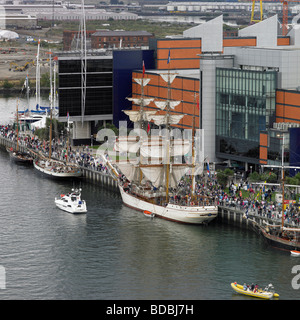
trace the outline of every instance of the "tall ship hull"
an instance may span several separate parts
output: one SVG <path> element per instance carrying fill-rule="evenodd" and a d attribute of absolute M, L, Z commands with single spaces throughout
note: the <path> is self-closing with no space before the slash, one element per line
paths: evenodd
<path fill-rule="evenodd" d="M 123 203 L 127 206 L 133 209 L 140 211 L 148 211 L 152 213 L 157 217 L 176 222 L 184 223 L 189 224 L 204 224 L 208 223 L 212 220 L 217 217 L 218 211 L 217 206 L 183 206 L 169 203 L 165 206 L 162 206 L 154 204 L 149 201 L 146 201 L 136 196 L 129 193 L 125 192 L 122 186 L 119 186 L 120 191 Z"/>
<path fill-rule="evenodd" d="M 261 228 L 261 232 L 264 238 L 270 246 L 280 249 L 288 251 L 295 250 L 299 250 L 300 252 L 300 241 L 298 241 L 293 238 L 284 237 L 276 235 L 273 235 L 268 232 L 263 228 Z"/>
<path fill-rule="evenodd" d="M 82 176 L 82 172 L 80 168 L 80 167 L 71 165 L 61 164 L 60 162 L 56 161 L 52 163 L 47 165 L 47 161 L 40 160 L 36 160 L 33 164 L 35 169 L 37 170 L 44 175 L 48 177 L 57 178 L 63 179 L 80 177 Z"/>
<path fill-rule="evenodd" d="M 19 164 L 26 165 L 32 165 L 33 161 L 33 158 L 27 153 L 14 150 L 11 150 L 11 148 L 7 148 L 8 153 L 9 151 L 10 159 L 14 162 L 15 162 Z"/>

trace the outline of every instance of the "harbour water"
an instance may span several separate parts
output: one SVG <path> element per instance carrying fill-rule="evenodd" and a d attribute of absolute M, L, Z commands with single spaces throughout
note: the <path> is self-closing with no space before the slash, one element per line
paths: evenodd
<path fill-rule="evenodd" d="M 0 299 L 6 300 L 19 299 L 91 299 L 158 300 L 162 299 L 215 300 L 254 299 L 235 294 L 230 286 L 231 282 L 265 285 L 272 283 L 282 299 L 300 299 L 300 290 L 296 288 L 300 281 L 292 272 L 292 268 L 300 264 L 300 258 L 292 257 L 287 253 L 269 247 L 253 232 L 215 222 L 207 226 L 195 226 L 179 224 L 155 218 L 151 220 L 142 214 L 124 206 L 118 193 L 103 188 L 85 181 L 81 181 L 82 198 L 87 201 L 88 212 L 84 215 L 74 215 L 59 210 L 54 203 L 54 197 L 67 192 L 74 186 L 72 182 L 58 181 L 44 178 L 32 168 L 19 166 L 11 162 L 6 151 L 0 149 L 1 207 L 0 212 L 0 272 L 5 272 L 5 288 L 0 284 Z"/>

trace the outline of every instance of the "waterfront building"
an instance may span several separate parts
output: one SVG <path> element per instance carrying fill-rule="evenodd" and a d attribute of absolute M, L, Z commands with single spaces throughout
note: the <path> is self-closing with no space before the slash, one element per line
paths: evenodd
<path fill-rule="evenodd" d="M 53 12 L 52 10 L 42 11 L 44 10 L 36 9 L 34 11 L 35 16 L 36 14 L 37 19 L 44 20 L 51 20 L 49 21 L 55 20 L 80 21 L 81 17 L 82 17 L 82 13 L 81 9 L 74 9 L 70 10 L 66 8 L 61 8 Z M 85 9 L 85 20 L 107 20 L 111 19 L 116 20 L 137 20 L 139 15 L 126 11 L 120 12 L 116 12 L 108 11 L 101 9 L 97 9 Z"/>
<path fill-rule="evenodd" d="M 149 39 L 154 37 L 153 34 L 146 31 L 126 31 L 122 30 L 116 31 L 105 30 L 101 30 L 96 32 L 91 35 L 91 49 L 120 48 L 132 48 L 145 46 L 149 47 Z"/>
<path fill-rule="evenodd" d="M 238 163 L 247 170 L 260 164 L 274 163 L 274 159 L 268 159 L 281 144 L 270 138 L 277 123 L 286 122 L 300 123 L 299 107 L 300 69 L 300 37 L 298 28 L 292 29 L 287 36 L 281 37 L 276 15 L 259 23 L 239 30 L 238 37 L 223 38 L 223 20 L 221 16 L 208 22 L 185 31 L 182 36 L 176 36 L 163 39 L 155 39 L 149 47 L 155 49 L 156 63 L 156 70 L 146 70 L 146 76 L 152 79 L 146 90 L 146 95 L 153 98 L 167 99 L 165 85 L 158 81 L 157 73 L 166 72 L 170 69 L 178 73 L 177 81 L 172 84 L 172 99 L 181 100 L 181 104 L 172 111 L 176 113 L 184 113 L 188 115 L 177 126 L 183 129 L 191 126 L 191 120 L 195 114 L 197 126 L 205 130 L 205 155 L 210 162 L 231 161 Z M 287 137 L 285 141 L 286 154 L 291 154 L 288 150 L 292 139 Z M 296 142 L 297 130 L 288 129 L 289 136 L 291 131 Z M 193 107 L 196 105 L 195 96 L 198 96 L 200 109 Z M 154 104 L 149 104 L 148 109 L 156 109 Z M 139 96 L 138 87 L 133 95 Z M 282 139 L 277 132 L 276 139 Z M 134 72 L 133 77 L 138 76 L 138 72 Z M 281 163 L 277 157 L 277 165 Z M 294 157 L 293 165 L 298 157 Z M 169 53 L 171 60 L 168 64 Z"/>
<path fill-rule="evenodd" d="M 84 143 L 91 141 L 91 137 L 93 130 L 92 126 L 99 121 L 112 120 L 113 109 L 112 108 L 112 56 L 101 56 L 93 57 L 87 56 L 86 61 L 86 72 L 82 73 L 82 61 L 80 56 L 74 57 L 59 57 L 58 61 L 59 71 L 59 119 L 66 121 L 69 113 L 70 119 L 74 123 L 73 132 L 73 140 L 78 142 Z"/>
<path fill-rule="evenodd" d="M 300 106 L 300 32 L 296 25 L 285 37 L 281 36 L 276 15 L 268 19 L 240 30 L 237 37 L 223 37 L 223 17 L 221 16 L 185 31 L 182 36 L 175 36 L 162 39 L 150 39 L 149 50 L 112 50 L 111 56 L 112 64 L 110 84 L 111 104 L 107 119 L 118 125 L 119 120 L 127 119 L 121 110 L 138 107 L 125 100 L 128 96 L 137 97 L 141 95 L 140 88 L 136 84 L 134 78 L 143 77 L 142 62 L 145 61 L 146 70 L 144 76 L 151 79 L 144 92 L 144 96 L 158 100 L 167 100 L 167 84 L 161 80 L 160 73 L 171 71 L 178 74 L 171 86 L 171 99 L 182 101 L 172 112 L 176 114 L 183 113 L 187 115 L 176 125 L 179 129 L 191 128 L 194 118 L 197 127 L 205 130 L 204 153 L 210 162 L 233 161 L 247 170 L 257 167 L 261 164 L 281 164 L 280 149 L 284 149 L 286 163 L 299 164 L 299 152 L 297 144 L 299 140 Z M 84 114 L 83 118 L 88 121 L 93 121 L 93 117 L 104 120 L 103 113 L 101 117 L 93 106 L 95 114 Z M 82 115 L 78 105 L 76 121 L 81 121 Z M 152 101 L 146 108 L 159 111 Z M 86 140 L 91 133 L 91 126 L 85 133 Z M 287 126 L 279 125 L 282 123 L 293 123 Z M 93 91 L 87 90 L 87 95 Z"/>
<path fill-rule="evenodd" d="M 106 50 L 102 52 L 87 51 L 86 61 L 79 52 L 62 53 L 58 56 L 59 98 L 59 120 L 63 122 L 67 122 L 67 116 L 69 113 L 69 120 L 73 122 L 73 130 L 72 141 L 73 145 L 90 144 L 96 136 L 97 130 L 108 122 L 113 123 L 118 127 L 119 121 L 126 120 L 125 116 L 122 110 L 131 108 L 131 103 L 125 99 L 132 91 L 132 86 L 131 79 L 133 70 L 139 69 L 143 61 L 150 67 L 153 68 L 153 50 L 131 49 L 133 50 Z"/>
<path fill-rule="evenodd" d="M 149 47 L 149 39 L 154 38 L 154 34 L 144 31 L 127 31 L 121 30 L 117 31 L 105 30 L 87 30 L 86 33 L 87 44 L 88 48 L 93 49 L 100 49 L 123 48 L 130 48 L 145 47 Z M 63 45 L 65 51 L 73 49 L 78 47 L 79 37 L 79 31 L 63 31 Z"/>
<path fill-rule="evenodd" d="M 68 51 L 74 49 L 78 49 L 80 46 L 80 32 L 78 31 L 64 30 L 63 33 L 63 49 L 64 51 Z M 86 33 L 86 41 L 87 49 L 90 49 L 91 47 L 91 36 L 97 31 L 95 30 L 87 30 Z"/>

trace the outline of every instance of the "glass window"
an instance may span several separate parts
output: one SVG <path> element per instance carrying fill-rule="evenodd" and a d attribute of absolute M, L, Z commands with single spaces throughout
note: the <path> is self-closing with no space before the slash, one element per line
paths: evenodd
<path fill-rule="evenodd" d="M 223 152 L 235 154 L 241 157 L 258 157 L 259 143 L 259 136 L 260 132 L 266 130 L 267 126 L 272 126 L 275 116 L 275 97 L 276 79 L 277 73 L 274 71 L 267 72 L 252 70 L 217 68 L 216 77 L 216 127 L 217 141 L 226 140 L 228 144 L 222 147 L 217 142 L 217 152 Z"/>

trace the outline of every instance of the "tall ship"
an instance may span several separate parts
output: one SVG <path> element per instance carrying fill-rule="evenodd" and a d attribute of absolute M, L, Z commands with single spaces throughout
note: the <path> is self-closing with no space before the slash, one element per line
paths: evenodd
<path fill-rule="evenodd" d="M 218 207 L 214 200 L 204 196 L 200 199 L 195 193 L 195 175 L 201 171 L 202 165 L 197 167 L 195 163 L 194 128 L 193 124 L 192 139 L 184 139 L 180 137 L 176 137 L 171 129 L 171 125 L 176 125 L 186 115 L 173 113 L 170 111 L 180 104 L 180 101 L 171 100 L 171 84 L 177 75 L 169 72 L 161 75 L 162 79 L 168 84 L 168 99 L 164 101 L 155 101 L 144 97 L 144 87 L 149 83 L 150 79 L 144 77 L 144 73 L 142 78 L 134 79 L 141 87 L 141 98 L 127 98 L 139 106 L 139 110 L 123 110 L 135 124 L 135 131 L 138 135 L 120 136 L 115 141 L 114 148 L 118 155 L 114 161 L 103 155 L 104 160 L 111 172 L 119 180 L 119 188 L 123 203 L 130 208 L 161 218 L 177 222 L 191 224 L 201 224 L 208 223 L 217 217 Z M 192 174 L 193 179 L 188 193 L 184 194 L 178 185 L 182 177 L 187 173 Z M 159 127 L 157 135 L 149 135 L 149 124 L 150 120 Z M 192 163 L 187 163 L 181 159 L 192 149 Z M 161 111 L 153 110 L 145 110 L 145 106 L 149 105 L 152 100 Z"/>
<path fill-rule="evenodd" d="M 282 205 L 281 220 L 281 224 L 267 224 L 266 222 L 264 226 L 259 225 L 258 227 L 261 233 L 267 242 L 272 246 L 279 249 L 291 251 L 300 251 L 300 226 L 285 226 L 285 217 L 284 206 L 285 200 L 284 173 L 284 169 L 287 168 L 300 169 L 299 167 L 294 167 L 288 166 L 284 167 L 282 159 Z M 266 164 L 265 167 L 269 167 Z"/>
<path fill-rule="evenodd" d="M 52 158 L 52 110 L 50 110 L 50 126 L 49 133 L 50 131 L 49 146 L 49 152 L 48 157 L 44 156 L 45 155 L 38 154 L 37 158 L 33 161 L 34 168 L 46 176 L 55 178 L 59 178 L 63 179 L 81 177 L 82 175 L 82 171 L 80 167 L 77 163 L 72 163 L 68 162 L 68 151 L 69 147 L 67 142 L 66 155 L 66 162 L 62 161 L 56 160 Z M 68 132 L 69 130 L 69 121 L 68 123 Z M 68 140 L 69 142 L 69 137 Z"/>
<path fill-rule="evenodd" d="M 27 152 L 22 152 L 24 151 L 19 150 L 19 122 L 18 105 L 18 101 L 17 99 L 16 116 L 16 146 L 14 149 L 13 147 L 7 148 L 7 152 L 9 153 L 10 157 L 11 160 L 17 163 L 29 165 L 32 165 L 33 161 L 33 159 L 31 155 Z"/>
<path fill-rule="evenodd" d="M 50 82 L 51 86 L 50 95 L 50 117 L 49 140 L 49 152 L 48 157 L 41 154 L 37 154 L 37 158 L 33 161 L 34 168 L 46 176 L 55 178 L 59 178 L 63 179 L 81 177 L 82 175 L 82 171 L 80 167 L 77 163 L 72 163 L 68 162 L 69 156 L 68 158 L 69 144 L 69 130 L 70 132 L 69 123 L 69 116 L 67 123 L 67 129 L 68 133 L 67 136 L 66 161 L 60 161 L 52 158 L 52 123 L 53 101 L 52 76 L 52 69 L 51 54 L 50 56 Z"/>

